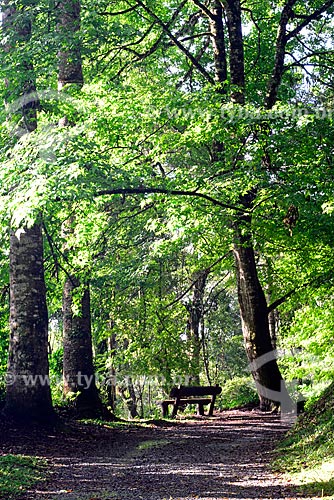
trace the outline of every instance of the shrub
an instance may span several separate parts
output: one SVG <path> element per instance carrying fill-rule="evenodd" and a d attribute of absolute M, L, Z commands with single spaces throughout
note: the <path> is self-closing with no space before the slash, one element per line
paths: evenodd
<path fill-rule="evenodd" d="M 217 400 L 217 405 L 222 409 L 230 409 L 258 403 L 258 396 L 253 383 L 251 377 L 246 376 L 242 377 L 236 377 L 232 379 L 225 382 L 222 386 L 222 392 Z"/>

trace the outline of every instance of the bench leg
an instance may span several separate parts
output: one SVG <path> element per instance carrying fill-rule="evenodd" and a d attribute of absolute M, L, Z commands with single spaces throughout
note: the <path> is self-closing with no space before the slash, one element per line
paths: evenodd
<path fill-rule="evenodd" d="M 209 413 L 208 414 L 209 416 L 213 416 L 214 407 L 216 398 L 215 394 L 214 396 L 213 394 L 209 409 Z"/>
<path fill-rule="evenodd" d="M 175 418 L 177 414 L 179 406 L 179 398 L 176 398 L 174 405 L 173 404 L 172 418 Z"/>
<path fill-rule="evenodd" d="M 168 418 L 168 403 L 161 403 L 162 410 L 162 414 L 163 418 Z"/>
<path fill-rule="evenodd" d="M 198 403 L 197 415 L 198 414 L 200 416 L 204 416 L 204 405 L 202 403 Z"/>

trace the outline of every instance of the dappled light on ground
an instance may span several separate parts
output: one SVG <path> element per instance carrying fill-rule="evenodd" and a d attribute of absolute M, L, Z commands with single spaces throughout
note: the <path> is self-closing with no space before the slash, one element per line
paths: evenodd
<path fill-rule="evenodd" d="M 30 439 L 17 436 L 15 446 L 18 453 L 35 451 L 49 460 L 50 472 L 47 482 L 39 484 L 37 488 L 21 496 L 20 500 L 210 500 L 239 499 L 258 500 L 262 499 L 289 500 L 306 497 L 298 496 L 295 488 L 287 483 L 284 478 L 273 474 L 268 465 L 273 447 L 287 429 L 287 425 L 276 416 L 250 412 L 233 411 L 224 413 L 212 419 L 200 418 L 190 421 L 180 419 L 175 425 L 129 428 L 109 428 L 82 424 L 73 427 L 72 432 L 56 438 L 31 436 Z"/>

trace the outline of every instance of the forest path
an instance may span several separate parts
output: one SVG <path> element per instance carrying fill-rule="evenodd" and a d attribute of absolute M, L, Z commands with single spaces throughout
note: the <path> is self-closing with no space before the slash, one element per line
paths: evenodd
<path fill-rule="evenodd" d="M 292 484 L 288 485 L 282 477 L 272 473 L 267 465 L 274 447 L 289 427 L 277 416 L 245 411 L 230 411 L 218 414 L 214 418 L 197 417 L 193 420 L 183 420 L 160 426 L 114 428 L 112 429 L 81 424 L 66 433 L 42 435 L 37 432 L 23 436 L 18 433 L 8 452 L 35 455 L 48 458 L 50 468 L 50 475 L 47 481 L 20 497 L 20 500 L 187 500 L 263 499 L 290 500 L 305 498 L 298 496 Z"/>

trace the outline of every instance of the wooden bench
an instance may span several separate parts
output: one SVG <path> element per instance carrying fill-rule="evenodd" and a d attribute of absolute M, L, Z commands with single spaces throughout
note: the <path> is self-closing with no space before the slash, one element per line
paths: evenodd
<path fill-rule="evenodd" d="M 190 404 L 196 404 L 198 409 L 198 415 L 204 416 L 204 405 L 210 405 L 208 415 L 212 417 L 217 394 L 221 394 L 222 388 L 219 386 L 181 386 L 172 388 L 170 392 L 170 399 L 157 402 L 161 405 L 163 417 L 164 418 L 168 417 L 168 406 L 173 405 L 172 418 L 176 417 L 179 407 Z M 211 396 L 209 397 L 203 397 L 205 396 Z"/>

